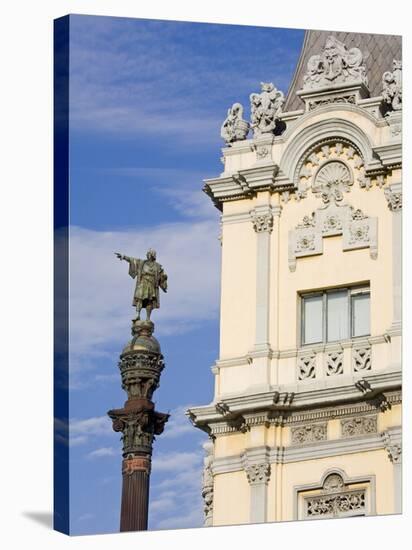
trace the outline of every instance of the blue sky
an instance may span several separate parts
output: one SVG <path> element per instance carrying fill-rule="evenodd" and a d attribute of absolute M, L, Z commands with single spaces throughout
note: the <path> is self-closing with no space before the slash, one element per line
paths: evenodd
<path fill-rule="evenodd" d="M 166 364 L 155 398 L 158 410 L 172 414 L 164 432 L 154 444 L 149 529 L 192 527 L 202 526 L 201 475 L 205 434 L 193 428 L 183 414 L 188 405 L 209 403 L 213 396 L 213 377 L 210 368 L 218 356 L 219 274 L 220 270 L 219 213 L 201 190 L 203 179 L 222 173 L 220 127 L 229 106 L 241 101 L 249 114 L 249 93 L 260 90 L 260 81 L 271 81 L 286 93 L 303 41 L 303 31 L 295 30 L 71 15 L 70 40 L 70 444 L 71 530 L 73 534 L 118 532 L 121 489 L 121 443 L 105 413 L 111 408 L 122 406 L 126 398 L 120 386 L 120 376 L 117 365 L 119 353 L 129 339 L 134 281 L 127 276 L 127 265 L 115 259 L 114 250 L 142 258 L 149 247 L 154 247 L 169 277 L 169 292 L 161 295 L 161 307 L 153 316 Z"/>

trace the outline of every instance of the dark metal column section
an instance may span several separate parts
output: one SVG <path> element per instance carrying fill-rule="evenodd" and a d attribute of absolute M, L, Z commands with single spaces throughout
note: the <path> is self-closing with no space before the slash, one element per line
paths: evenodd
<path fill-rule="evenodd" d="M 152 447 L 155 436 L 161 434 L 170 415 L 155 411 L 152 399 L 153 392 L 159 387 L 160 375 L 164 367 L 163 358 L 158 341 L 153 337 L 154 325 L 151 321 L 134 320 L 132 328 L 132 339 L 127 345 L 120 356 L 119 366 L 122 379 L 122 388 L 127 392 L 128 398 L 123 408 L 108 411 L 108 415 L 112 419 L 114 431 L 122 433 L 123 453 L 122 475 L 123 479 L 120 527 L 120 531 L 138 531 L 147 529 L 148 521 L 149 488 L 151 464 Z"/>

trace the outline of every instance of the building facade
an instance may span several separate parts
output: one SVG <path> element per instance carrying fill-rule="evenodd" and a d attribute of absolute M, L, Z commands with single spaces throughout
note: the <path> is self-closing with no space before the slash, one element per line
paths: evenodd
<path fill-rule="evenodd" d="M 222 239 L 220 355 L 212 369 L 215 382 L 214 400 L 209 405 L 191 408 L 187 413 L 194 425 L 208 433 L 204 474 L 205 526 L 396 513 L 401 513 L 401 223 L 402 201 L 401 142 L 401 38 L 393 36 L 308 31 L 287 98 L 271 83 L 261 83 L 261 90 L 250 95 L 251 121 L 243 120 L 243 105 L 234 103 L 222 127 L 224 171 L 219 177 L 205 181 L 205 190 L 221 213 Z"/>

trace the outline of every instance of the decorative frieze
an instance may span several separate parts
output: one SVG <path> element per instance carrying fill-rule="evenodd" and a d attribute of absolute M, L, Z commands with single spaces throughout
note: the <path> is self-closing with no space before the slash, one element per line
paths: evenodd
<path fill-rule="evenodd" d="M 298 427 L 291 428 L 291 441 L 292 445 L 296 445 L 301 444 L 317 441 L 322 441 L 327 439 L 327 422 L 319 424 L 310 424 Z"/>
<path fill-rule="evenodd" d="M 233 142 L 245 140 L 250 128 L 250 124 L 243 119 L 243 106 L 239 103 L 234 103 L 228 110 L 226 118 L 221 127 L 221 136 L 229 147 Z"/>
<path fill-rule="evenodd" d="M 270 478 L 271 468 L 270 464 L 265 462 L 265 463 L 252 464 L 248 464 L 245 469 L 247 477 L 249 484 L 253 485 L 258 484 L 267 484 Z"/>
<path fill-rule="evenodd" d="M 298 380 L 308 380 L 316 378 L 316 355 L 314 354 L 299 356 L 297 362 L 297 376 Z"/>
<path fill-rule="evenodd" d="M 343 351 L 333 351 L 335 352 L 330 352 L 326 354 L 326 376 L 331 376 L 343 374 L 343 362 L 344 356 Z"/>
<path fill-rule="evenodd" d="M 267 83 L 261 82 L 261 93 L 253 93 L 250 95 L 251 113 L 251 126 L 255 138 L 260 136 L 263 134 L 271 134 L 275 133 L 279 122 L 279 118 L 285 99 L 283 92 L 282 92 L 275 87 L 273 83 Z"/>
<path fill-rule="evenodd" d="M 355 373 L 363 372 L 371 370 L 371 346 L 363 346 L 361 347 L 354 347 L 352 353 L 352 366 Z"/>
<path fill-rule="evenodd" d="M 382 77 L 382 93 L 381 93 L 383 100 L 382 109 L 385 114 L 392 111 L 398 111 L 402 109 L 402 61 L 393 59 L 393 67 L 392 71 L 386 71 Z"/>
<path fill-rule="evenodd" d="M 355 417 L 347 419 L 341 420 L 341 429 L 342 437 L 349 437 L 377 433 L 377 415 L 373 416 L 365 416 Z"/>
<path fill-rule="evenodd" d="M 311 56 L 308 61 L 307 70 L 303 80 L 303 89 L 311 89 L 329 87 L 339 84 L 362 83 L 368 85 L 365 66 L 363 64 L 363 53 L 357 48 L 348 49 L 345 44 L 341 42 L 335 37 L 331 35 L 327 39 L 323 51 L 319 54 Z"/>

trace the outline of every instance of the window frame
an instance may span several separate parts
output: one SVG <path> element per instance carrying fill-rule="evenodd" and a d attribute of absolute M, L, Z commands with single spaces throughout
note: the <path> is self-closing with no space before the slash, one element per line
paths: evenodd
<path fill-rule="evenodd" d="M 369 283 L 365 283 L 361 285 L 347 286 L 320 289 L 313 291 L 299 293 L 300 302 L 300 335 L 299 339 L 301 347 L 331 344 L 344 340 L 362 338 L 370 336 L 370 308 L 369 311 L 369 333 L 356 336 L 353 335 L 354 325 L 354 316 L 353 297 L 360 295 L 369 295 L 369 309 L 371 292 Z M 327 313 L 328 307 L 328 295 L 341 291 L 346 291 L 347 302 L 346 306 L 347 326 L 347 338 L 328 341 L 328 317 Z M 305 299 L 318 296 L 322 296 L 322 340 L 317 342 L 305 343 Z"/>

